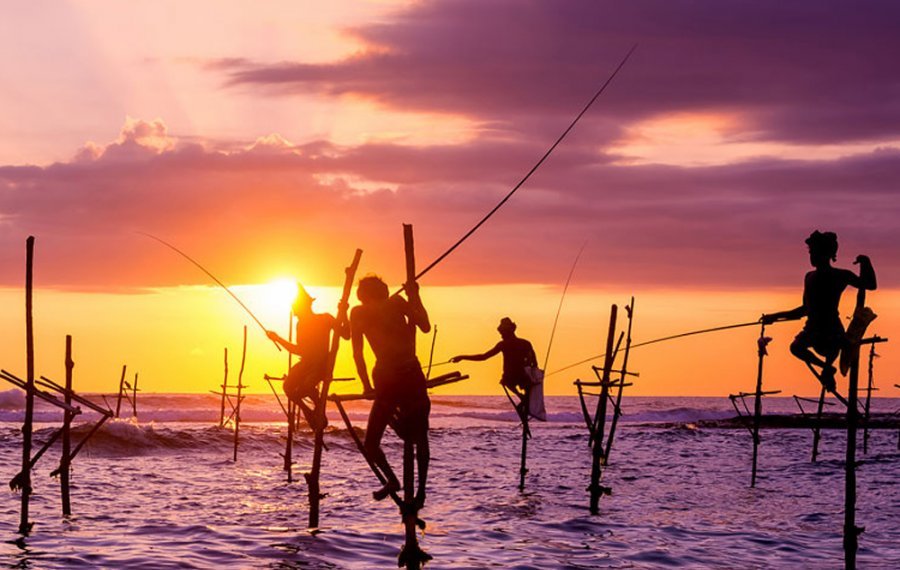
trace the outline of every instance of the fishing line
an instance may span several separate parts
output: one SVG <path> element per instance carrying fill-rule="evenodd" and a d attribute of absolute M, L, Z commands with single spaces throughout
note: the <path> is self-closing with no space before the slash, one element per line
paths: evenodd
<path fill-rule="evenodd" d="M 630 345 L 631 349 L 658 343 L 665 341 L 696 335 L 756 325 L 760 325 L 760 320 L 749 322 L 729 325 L 687 332 Z M 604 353 L 586 359 L 556 370 L 545 375 L 549 376 L 598 359 L 607 355 Z"/>
<path fill-rule="evenodd" d="M 542 369 L 546 371 L 554 338 L 565 297 L 578 262 L 588 243 L 586 240 L 576 256 L 566 280 L 551 331 L 548 347 L 545 356 L 545 360 Z"/>
<path fill-rule="evenodd" d="M 418 273 L 415 277 L 416 281 L 426 274 L 443 260 L 466 240 L 500 209 L 539 168 L 575 126 L 593 104 L 603 93 L 626 63 L 638 46 L 634 44 L 612 73 L 581 111 L 538 161 L 499 203 L 485 215 L 482 219 L 447 250 Z"/>
<path fill-rule="evenodd" d="M 166 246 L 182 256 L 202 271 L 231 296 L 246 312 L 267 335 L 268 330 L 254 314 L 229 288 L 198 262 L 172 244 L 154 235 L 140 231 L 135 232 L 137 233 L 146 236 Z M 272 341 L 280 352 L 281 346 L 276 342 Z"/>

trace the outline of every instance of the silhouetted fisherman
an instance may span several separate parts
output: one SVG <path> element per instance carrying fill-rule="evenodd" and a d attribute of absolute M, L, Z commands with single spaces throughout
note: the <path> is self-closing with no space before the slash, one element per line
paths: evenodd
<path fill-rule="evenodd" d="M 478 361 L 484 361 L 501 353 L 503 357 L 503 371 L 500 383 L 519 398 L 517 409 L 519 415 L 524 417 L 528 410 L 528 398 L 531 388 L 532 380 L 528 373 L 527 368 L 538 367 L 535 352 L 530 342 L 515 335 L 517 326 L 509 317 L 503 317 L 497 329 L 501 336 L 501 340 L 491 349 L 481 354 L 463 355 L 454 356 L 450 361 L 456 363 L 463 360 Z"/>
<path fill-rule="evenodd" d="M 810 263 L 815 269 L 805 275 L 802 305 L 792 310 L 762 315 L 762 321 L 765 325 L 780 320 L 807 319 L 803 329 L 797 334 L 790 347 L 792 354 L 809 365 L 819 367 L 819 378 L 826 390 L 834 392 L 836 388 L 834 363 L 841 351 L 849 348 L 849 342 L 839 315 L 839 304 L 842 293 L 848 285 L 861 289 L 874 290 L 877 286 L 875 273 L 869 258 L 860 254 L 853 263 L 860 266 L 859 276 L 851 271 L 832 267 L 831 262 L 835 260 L 838 248 L 837 235 L 832 232 L 820 232 L 816 230 L 805 240 L 809 248 Z"/>
<path fill-rule="evenodd" d="M 355 364 L 366 394 L 373 392 L 364 355 L 364 339 L 368 341 L 376 359 L 371 373 L 374 384 L 374 398 L 367 425 L 364 445 L 369 458 L 380 468 L 386 479 L 384 487 L 372 493 L 375 500 L 381 500 L 400 489 L 400 483 L 382 451 L 380 443 L 387 425 L 391 423 L 399 437 L 415 444 L 418 469 L 418 484 L 415 500 L 415 508 L 421 508 L 425 502 L 427 474 L 430 457 L 428 438 L 430 403 L 426 387 L 426 379 L 416 355 L 415 327 L 426 333 L 430 331 L 429 318 L 420 298 L 417 284 L 413 282 L 406 285 L 407 300 L 399 295 L 389 296 L 387 284 L 378 276 L 366 276 L 359 281 L 357 295 L 362 304 L 353 308 L 350 315 L 352 345 Z"/>
<path fill-rule="evenodd" d="M 350 338 L 349 322 L 339 322 L 332 315 L 312 312 L 313 299 L 302 285 L 298 284 L 297 295 L 291 309 L 297 319 L 295 331 L 295 343 L 289 342 L 273 331 L 266 331 L 268 337 L 299 357 L 299 362 L 292 366 L 283 384 L 283 389 L 287 397 L 301 409 L 310 427 L 315 430 L 324 428 L 327 420 L 324 414 L 317 414 L 320 396 L 318 386 L 330 374 L 329 365 L 330 344 L 332 331 L 346 339 Z"/>

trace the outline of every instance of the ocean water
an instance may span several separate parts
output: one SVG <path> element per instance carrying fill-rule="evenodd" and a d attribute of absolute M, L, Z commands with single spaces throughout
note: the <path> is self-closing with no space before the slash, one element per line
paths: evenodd
<path fill-rule="evenodd" d="M 516 416 L 503 397 L 452 397 L 433 395 L 429 495 L 422 517 L 428 525 L 419 542 L 434 558 L 426 568 L 843 568 L 842 542 L 845 432 L 825 429 L 818 463 L 809 462 L 811 435 L 806 429 L 766 429 L 762 434 L 757 487 L 749 488 L 751 441 L 747 430 L 703 427 L 701 420 L 728 419 L 735 414 L 726 398 L 625 398 L 623 416 L 603 481 L 614 493 L 601 499 L 599 515 L 588 514 L 590 453 L 577 397 L 548 397 L 549 422 L 533 424 L 525 492 L 517 490 L 520 432 Z M 59 483 L 48 475 L 59 463 L 59 447 L 50 449 L 33 471 L 32 532 L 26 539 L 17 535 L 20 497 L 7 489 L 0 505 L 0 559 L 7 568 L 394 568 L 404 536 L 396 506 L 370 498 L 378 483 L 355 448 L 337 413 L 330 409 L 321 482 L 323 498 L 320 532 L 308 532 L 306 486 L 299 473 L 308 469 L 312 450 L 310 432 L 301 429 L 294 448 L 296 482 L 288 484 L 282 458 L 287 428 L 279 407 L 270 396 L 250 396 L 245 404 L 238 461 L 232 462 L 233 431 L 216 427 L 220 403 L 214 395 L 142 395 L 136 420 L 115 420 L 102 429 L 73 463 L 72 517 L 61 517 Z M 873 430 L 867 454 L 858 470 L 858 523 L 867 529 L 860 537 L 859 568 L 899 568 L 900 560 L 900 456 L 897 430 Z M 0 392 L 0 473 L 11 479 L 21 463 L 22 392 Z M 60 417 L 55 411 L 38 408 L 36 440 L 46 441 Z M 796 404 L 787 398 L 768 398 L 765 413 L 794 413 Z M 355 402 L 347 408 L 356 425 L 363 427 L 369 405 Z M 385 439 L 386 453 L 399 466 L 401 445 L 391 433 Z M 900 408 L 899 399 L 877 399 L 875 410 L 888 413 Z"/>

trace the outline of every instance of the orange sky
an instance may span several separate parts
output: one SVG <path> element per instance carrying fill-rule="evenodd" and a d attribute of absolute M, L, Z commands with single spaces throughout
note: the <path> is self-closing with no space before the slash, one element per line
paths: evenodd
<path fill-rule="evenodd" d="M 223 376 L 223 348 L 229 349 L 232 380 L 239 366 L 242 326 L 248 325 L 248 353 L 244 379 L 253 392 L 268 391 L 262 375 L 284 373 L 287 354 L 277 351 L 252 321 L 224 291 L 216 287 L 192 286 L 131 294 L 83 293 L 38 290 L 35 295 L 37 372 L 55 379 L 63 377 L 64 335 L 74 335 L 75 382 L 80 391 L 114 392 L 123 363 L 128 365 L 130 379 L 138 371 L 142 389 L 155 392 L 201 392 L 216 388 Z M 518 323 L 520 335 L 532 341 L 543 364 L 561 287 L 516 285 L 512 286 L 423 287 L 423 297 L 439 330 L 434 360 L 441 363 L 454 354 L 485 351 L 499 340 L 495 329 L 500 317 L 509 315 Z M 634 350 L 630 366 L 641 375 L 629 392 L 634 395 L 724 395 L 754 388 L 756 368 L 756 326 L 667 342 Z M 634 343 L 687 331 L 754 320 L 762 307 L 774 309 L 793 307 L 795 292 L 743 293 L 728 291 L 646 291 L 636 291 Z M 580 288 L 574 283 L 566 297 L 548 367 L 550 372 L 602 352 L 611 303 L 627 303 L 629 293 Z M 819 390 L 803 365 L 788 354 L 787 347 L 800 325 L 796 322 L 776 324 L 767 331 L 774 338 L 766 364 L 766 388 L 783 390 L 785 395 L 815 395 Z M 22 290 L 0 289 L 4 341 L 0 347 L 0 361 L 12 372 L 24 375 L 24 311 Z M 283 282 L 265 286 L 236 286 L 233 290 L 266 325 L 286 333 L 288 301 Z M 442 393 L 499 394 L 500 357 L 488 362 L 436 367 L 437 373 L 458 369 L 472 376 L 469 381 L 442 389 Z M 870 331 L 894 339 L 900 298 L 896 290 L 871 293 L 872 304 L 880 314 Z M 880 347 L 875 376 L 880 396 L 899 396 L 900 391 L 894 387 L 900 368 L 888 344 Z M 588 364 L 547 377 L 547 394 L 573 394 L 572 379 L 592 377 Z M 319 311 L 335 306 L 338 288 L 309 286 Z M 355 376 L 348 342 L 342 345 L 336 372 L 337 376 Z M 426 363 L 432 337 L 419 335 L 419 358 Z M 341 384 L 339 389 L 352 391 L 357 384 Z"/>

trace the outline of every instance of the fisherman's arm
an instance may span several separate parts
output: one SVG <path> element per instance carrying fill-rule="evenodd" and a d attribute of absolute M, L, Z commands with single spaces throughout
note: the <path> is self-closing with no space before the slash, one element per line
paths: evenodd
<path fill-rule="evenodd" d="M 498 344 L 487 352 L 479 354 L 465 355 L 456 355 L 449 360 L 453 363 L 459 362 L 463 360 L 476 361 L 484 361 L 500 353 L 500 345 Z"/>
<path fill-rule="evenodd" d="M 406 284 L 405 288 L 408 296 L 407 315 L 411 323 L 418 327 L 424 333 L 429 333 L 431 328 L 428 314 L 421 300 L 419 292 L 419 287 L 417 282 L 413 281 Z"/>
<path fill-rule="evenodd" d="M 333 325 L 335 331 L 339 336 L 345 340 L 349 340 L 351 336 L 351 329 L 349 320 L 347 316 L 347 310 L 348 304 L 341 302 L 338 309 L 338 315 Z"/>
<path fill-rule="evenodd" d="M 368 393 L 372 392 L 372 387 L 369 378 L 364 353 L 364 343 L 363 332 L 359 317 L 351 316 L 351 342 L 354 361 L 358 374 L 363 386 L 364 393 Z"/>
<path fill-rule="evenodd" d="M 277 333 L 273 331 L 267 330 L 266 333 L 267 337 L 274 342 L 280 345 L 293 354 L 300 354 L 300 349 L 297 344 L 291 343 L 284 339 Z"/>
<path fill-rule="evenodd" d="M 802 305 L 798 307 L 790 310 L 767 314 L 763 314 L 760 319 L 761 324 L 771 324 L 777 321 L 794 320 L 800 319 L 807 315 L 807 310 L 805 306 Z"/>
<path fill-rule="evenodd" d="M 877 289 L 877 282 L 875 273 L 870 258 L 864 255 L 858 255 L 854 263 L 860 266 L 860 273 L 858 277 L 850 271 L 852 277 L 849 281 L 850 284 L 860 289 L 873 290 Z"/>

